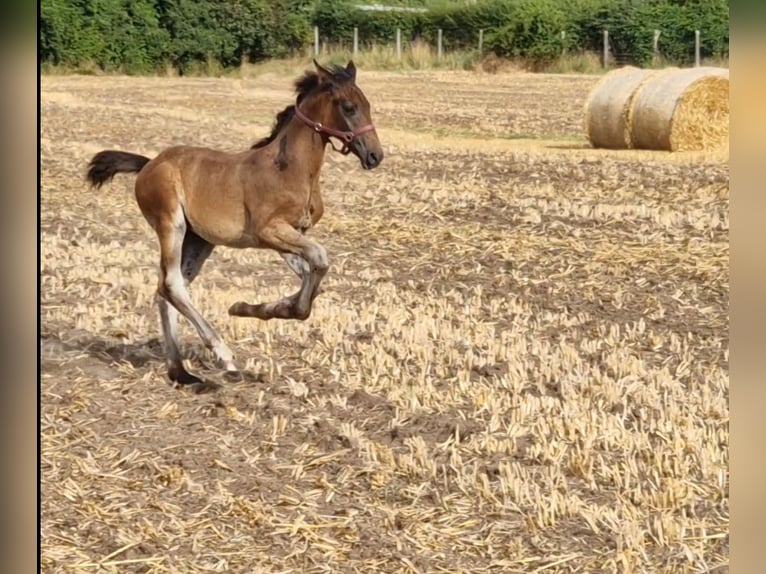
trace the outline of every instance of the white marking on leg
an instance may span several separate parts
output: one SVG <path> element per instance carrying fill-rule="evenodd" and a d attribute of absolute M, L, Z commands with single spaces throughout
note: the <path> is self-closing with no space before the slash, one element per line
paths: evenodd
<path fill-rule="evenodd" d="M 227 370 L 236 370 L 233 363 L 233 353 L 211 326 L 192 305 L 185 281 L 179 269 L 168 270 L 165 279 L 165 285 L 170 302 L 191 322 L 205 343 L 214 353 Z"/>
<path fill-rule="evenodd" d="M 311 270 L 308 263 L 302 256 L 292 253 L 280 253 L 281 257 L 285 260 L 287 264 L 294 273 L 300 277 L 302 277 Z"/>
<path fill-rule="evenodd" d="M 238 370 L 233 361 L 233 354 L 229 347 L 220 339 L 214 343 L 212 350 L 227 371 L 238 371 Z"/>
<path fill-rule="evenodd" d="M 305 252 L 305 256 L 311 266 L 312 270 L 325 271 L 329 268 L 329 262 L 326 249 L 322 245 L 315 243 L 306 248 Z"/>
<path fill-rule="evenodd" d="M 311 311 L 312 303 L 318 292 L 319 286 L 329 267 L 329 262 L 325 248 L 319 244 L 313 243 L 304 249 L 305 257 L 310 266 L 310 271 L 308 275 L 304 275 L 304 279 L 295 306 L 296 315 L 303 320 L 308 317 Z"/>
<path fill-rule="evenodd" d="M 177 326 L 178 311 L 166 300 L 162 297 L 158 295 L 158 303 L 164 340 L 164 347 L 167 361 L 169 365 L 177 364 L 181 362 L 181 358 L 178 340 L 178 324 Z"/>

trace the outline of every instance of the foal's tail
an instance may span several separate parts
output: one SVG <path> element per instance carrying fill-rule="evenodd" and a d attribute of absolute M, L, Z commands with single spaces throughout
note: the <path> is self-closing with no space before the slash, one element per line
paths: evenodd
<path fill-rule="evenodd" d="M 138 173 L 150 160 L 150 158 L 137 154 L 127 152 L 110 150 L 104 150 L 94 155 L 89 164 L 86 179 L 95 187 L 100 188 L 103 184 L 109 182 L 117 173 Z"/>

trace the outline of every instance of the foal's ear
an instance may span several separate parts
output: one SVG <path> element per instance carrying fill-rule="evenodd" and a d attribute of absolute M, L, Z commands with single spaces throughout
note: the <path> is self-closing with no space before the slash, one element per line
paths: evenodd
<path fill-rule="evenodd" d="M 356 67 L 352 60 L 349 60 L 349 61 L 345 69 L 346 71 L 350 76 L 353 82 L 356 78 Z"/>
<path fill-rule="evenodd" d="M 326 84 L 331 81 L 332 74 L 325 68 L 318 63 L 316 59 L 312 59 L 315 66 L 320 85 Z"/>

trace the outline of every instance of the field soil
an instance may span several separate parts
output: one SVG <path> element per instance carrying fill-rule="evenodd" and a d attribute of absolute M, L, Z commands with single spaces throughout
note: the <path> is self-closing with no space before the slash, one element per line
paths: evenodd
<path fill-rule="evenodd" d="M 311 316 L 306 322 L 231 318 L 226 311 L 234 301 L 269 302 L 295 290 L 298 280 L 274 252 L 217 248 L 190 289 L 195 305 L 233 348 L 245 380 L 228 382 L 187 322 L 180 330 L 189 368 L 220 386 L 198 393 L 173 387 L 167 380 L 155 296 L 159 259 L 156 238 L 134 203 L 133 176 L 121 176 L 97 191 L 83 181 L 87 162 L 100 149 L 121 149 L 151 156 L 174 144 L 192 144 L 239 152 L 269 132 L 277 112 L 293 102 L 292 83 L 298 72 L 241 78 L 42 77 L 41 334 L 41 547 L 43 572 L 228 572 L 257 573 L 382 572 L 728 572 L 728 427 L 729 179 L 728 154 L 592 150 L 583 135 L 583 103 L 597 76 L 456 72 L 384 73 L 358 70 L 358 82 L 370 101 L 386 157 L 378 169 L 363 172 L 356 158 L 328 151 L 322 177 L 325 216 L 311 234 L 327 248 L 332 265 Z"/>

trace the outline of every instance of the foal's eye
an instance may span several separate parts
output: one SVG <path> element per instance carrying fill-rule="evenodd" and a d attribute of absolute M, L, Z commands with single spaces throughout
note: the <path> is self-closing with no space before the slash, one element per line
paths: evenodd
<path fill-rule="evenodd" d="M 348 101 L 344 101 L 341 105 L 344 112 L 348 114 L 353 114 L 356 110 L 356 105 L 352 102 Z"/>

